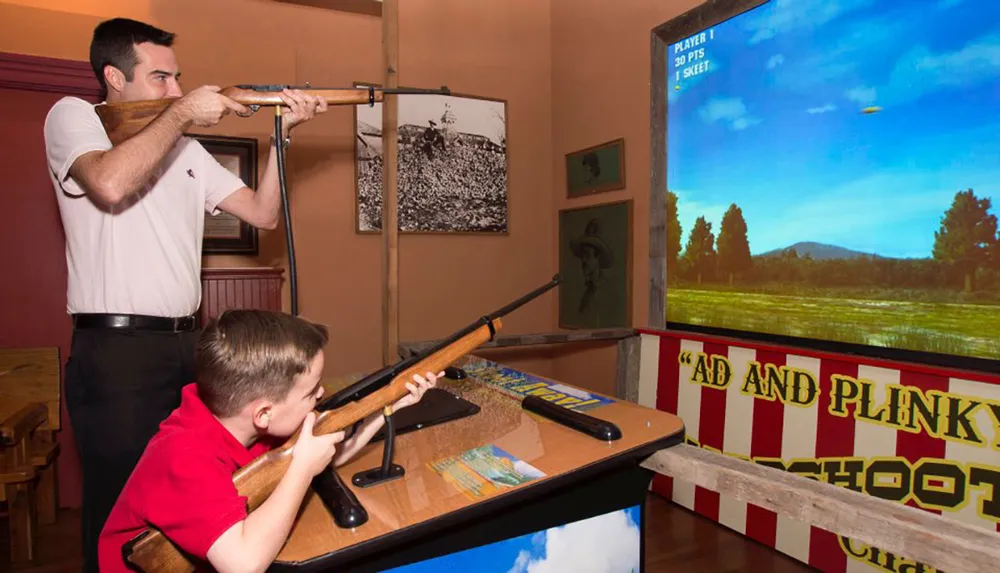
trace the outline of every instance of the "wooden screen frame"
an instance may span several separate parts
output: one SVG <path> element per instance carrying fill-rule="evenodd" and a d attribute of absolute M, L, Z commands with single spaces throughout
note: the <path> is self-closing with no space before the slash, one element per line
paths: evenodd
<path fill-rule="evenodd" d="M 649 266 L 650 286 L 647 321 L 649 328 L 664 329 L 666 324 L 666 206 L 665 202 L 667 165 L 666 150 L 667 99 L 666 92 L 666 50 L 668 46 L 707 28 L 718 24 L 767 3 L 770 0 L 707 0 L 702 4 L 680 15 L 653 29 L 651 33 L 650 52 L 651 69 L 650 100 L 651 139 L 650 156 L 650 205 Z"/>
<path fill-rule="evenodd" d="M 650 54 L 651 67 L 650 102 L 651 135 L 650 154 L 650 206 L 649 265 L 650 279 L 647 323 L 649 329 L 662 331 L 669 329 L 666 317 L 666 204 L 665 200 L 667 167 L 666 144 L 668 114 L 666 77 L 667 49 L 670 45 L 770 2 L 770 0 L 706 0 L 704 3 L 654 28 L 651 33 Z M 865 357 L 914 365 L 922 364 L 964 372 L 1000 374 L 1000 360 L 959 355 L 848 343 L 837 341 L 741 331 L 684 324 L 682 328 L 670 327 L 683 332 L 735 339 L 747 344 L 775 344 L 787 348 L 798 348 L 832 353 L 843 356 Z"/>

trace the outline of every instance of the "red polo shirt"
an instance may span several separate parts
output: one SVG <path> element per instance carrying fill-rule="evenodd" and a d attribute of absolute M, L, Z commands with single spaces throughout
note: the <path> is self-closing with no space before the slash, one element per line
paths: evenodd
<path fill-rule="evenodd" d="M 248 449 L 239 442 L 214 416 L 198 396 L 196 384 L 189 384 L 183 388 L 181 405 L 161 424 L 158 432 L 149 443 L 111 512 L 99 539 L 99 562 L 102 573 L 131 573 L 122 556 L 122 546 L 149 525 L 155 526 L 179 547 L 197 558 L 205 559 L 208 550 L 221 534 L 246 517 L 246 497 L 239 495 L 232 481 L 233 473 L 270 448 L 268 444 L 257 442 Z"/>

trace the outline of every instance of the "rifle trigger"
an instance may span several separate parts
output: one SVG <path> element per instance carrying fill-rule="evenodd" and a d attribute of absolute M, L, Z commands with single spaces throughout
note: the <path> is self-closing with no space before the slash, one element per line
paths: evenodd
<path fill-rule="evenodd" d="M 259 108 L 259 104 L 248 104 L 246 107 L 250 108 L 250 113 L 244 114 L 236 111 L 236 115 L 240 117 L 249 117 L 253 115 Z"/>

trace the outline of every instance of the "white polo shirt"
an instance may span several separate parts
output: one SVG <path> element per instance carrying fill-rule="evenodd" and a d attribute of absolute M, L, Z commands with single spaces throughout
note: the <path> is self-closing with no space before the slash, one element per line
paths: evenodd
<path fill-rule="evenodd" d="M 148 183 L 128 201 L 112 208 L 94 203 L 69 175 L 69 169 L 78 157 L 90 151 L 111 149 L 112 145 L 92 104 L 76 97 L 64 97 L 49 110 L 44 127 L 47 159 L 66 237 L 66 257 L 68 269 L 67 307 L 69 313 L 113 313 L 176 317 L 195 314 L 201 302 L 201 253 L 205 212 L 216 214 L 218 202 L 246 184 L 217 162 L 196 140 L 183 136 L 167 155 Z"/>

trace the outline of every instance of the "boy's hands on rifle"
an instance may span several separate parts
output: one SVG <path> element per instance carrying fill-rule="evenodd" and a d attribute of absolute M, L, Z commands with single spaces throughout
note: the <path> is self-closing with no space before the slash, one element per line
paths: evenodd
<path fill-rule="evenodd" d="M 327 112 L 328 104 L 324 98 L 309 95 L 299 90 L 286 88 L 279 95 L 289 109 L 282 114 L 283 137 L 288 137 L 290 131 L 294 126 L 311 119 L 318 113 Z"/>
<path fill-rule="evenodd" d="M 335 467 L 339 467 L 353 458 L 372 438 L 384 425 L 383 411 L 378 411 L 367 416 L 359 430 L 344 443 L 334 460 Z M 437 378 L 444 376 L 444 372 L 440 372 L 436 375 L 428 371 L 425 376 L 413 375 L 413 383 L 405 384 L 410 393 L 398 400 L 391 406 L 393 414 L 400 409 L 418 403 L 428 389 L 435 387 Z"/>
<path fill-rule="evenodd" d="M 174 105 L 178 107 L 184 119 L 202 127 L 210 127 L 216 125 L 221 119 L 232 111 L 242 114 L 250 114 L 250 109 L 219 93 L 221 88 L 217 86 L 201 86 L 180 98 Z"/>
<path fill-rule="evenodd" d="M 426 378 L 418 375 L 413 376 L 414 383 L 407 383 L 406 386 L 410 393 L 393 404 L 393 414 L 400 409 L 418 403 L 427 390 L 436 386 L 437 378 L 445 376 L 443 371 L 436 374 L 429 372 L 426 373 Z"/>
<path fill-rule="evenodd" d="M 310 411 L 305 418 L 296 442 L 292 450 L 292 458 L 291 467 L 303 472 L 310 477 L 315 476 L 330 464 L 336 452 L 336 445 L 344 439 L 345 433 L 341 431 L 317 436 L 312 433 L 316 416 L 315 411 Z"/>

